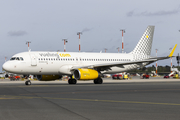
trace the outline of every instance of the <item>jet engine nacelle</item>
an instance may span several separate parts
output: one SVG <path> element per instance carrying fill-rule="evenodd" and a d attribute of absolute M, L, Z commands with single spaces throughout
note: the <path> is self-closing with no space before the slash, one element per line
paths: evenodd
<path fill-rule="evenodd" d="M 73 75 L 76 80 L 92 80 L 97 79 L 99 75 L 98 71 L 91 69 L 78 69 L 74 70 L 74 71 Z"/>
<path fill-rule="evenodd" d="M 57 75 L 37 75 L 37 79 L 40 81 L 53 81 L 57 79 L 59 79 L 63 76 Z"/>

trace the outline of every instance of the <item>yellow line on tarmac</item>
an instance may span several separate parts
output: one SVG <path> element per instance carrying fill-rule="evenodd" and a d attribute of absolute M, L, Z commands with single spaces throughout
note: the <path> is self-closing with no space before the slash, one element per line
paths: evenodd
<path fill-rule="evenodd" d="M 120 101 L 108 100 L 104 100 L 90 99 L 81 99 L 67 98 L 53 98 L 45 97 L 43 98 L 50 99 L 55 99 L 68 100 L 81 101 L 85 101 L 100 102 L 104 102 L 119 103 L 125 103 L 140 104 L 147 104 L 162 105 L 171 105 L 180 106 L 180 104 L 172 103 L 161 103 L 149 102 L 145 102 L 131 101 Z"/>
<path fill-rule="evenodd" d="M 33 97 L 23 96 L 0 96 L 0 100 L 9 99 L 36 99 L 40 98 L 49 99 L 55 99 L 64 100 L 79 101 L 83 101 L 98 102 L 102 102 L 117 103 L 123 103 L 138 104 L 147 104 L 151 105 L 149 104 L 154 105 L 169 105 L 176 106 L 180 106 L 180 104 L 176 103 L 162 103 L 150 102 L 146 102 L 132 101 L 123 101 L 109 100 L 105 100 L 91 99 L 83 99 L 69 98 L 59 98 L 45 97 L 35 97 L 31 96 Z"/>
<path fill-rule="evenodd" d="M 82 91 L 72 92 L 60 92 L 46 93 L 34 93 L 20 94 L 21 95 L 34 95 L 34 94 L 38 95 L 42 95 L 49 94 L 47 95 L 60 94 L 82 94 L 87 93 L 85 94 L 98 93 L 113 93 L 128 92 L 141 92 L 154 91 L 152 92 L 156 91 L 154 92 L 159 91 L 167 91 L 180 90 L 180 89 L 158 89 L 144 90 L 139 90 L 133 89 L 135 90 L 124 90 L 110 91 L 84 91 L 80 92 Z"/>
<path fill-rule="evenodd" d="M 29 99 L 40 98 L 42 97 L 35 97 L 31 96 L 33 97 L 25 96 L 14 96 L 6 95 L 2 95 L 4 96 L 0 96 L 0 100 L 3 99 Z"/>
<path fill-rule="evenodd" d="M 12 99 L 23 99 L 21 98 L 15 98 L 11 97 L 13 98 L 0 98 L 0 100 L 2 100 L 7 99 L 5 100 Z"/>

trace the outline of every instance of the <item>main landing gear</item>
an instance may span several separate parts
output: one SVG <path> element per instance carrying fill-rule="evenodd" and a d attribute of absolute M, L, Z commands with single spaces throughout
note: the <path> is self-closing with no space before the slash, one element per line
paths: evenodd
<path fill-rule="evenodd" d="M 75 79 L 70 78 L 68 81 L 69 84 L 76 84 L 77 82 L 77 80 Z"/>
<path fill-rule="evenodd" d="M 103 82 L 102 78 L 100 77 L 98 77 L 98 78 L 94 80 L 94 84 L 102 84 Z"/>
<path fill-rule="evenodd" d="M 31 81 L 29 80 L 28 79 L 25 83 L 25 85 L 31 85 Z"/>

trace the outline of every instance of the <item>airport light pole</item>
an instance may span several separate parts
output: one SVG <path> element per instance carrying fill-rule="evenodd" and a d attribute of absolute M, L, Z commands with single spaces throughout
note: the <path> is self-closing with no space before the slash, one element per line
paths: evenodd
<path fill-rule="evenodd" d="M 28 44 L 28 51 L 30 51 L 29 47 L 29 43 L 30 43 L 32 42 L 28 41 L 25 43 Z"/>
<path fill-rule="evenodd" d="M 68 42 L 67 39 L 62 39 L 63 42 L 64 40 L 64 52 L 66 52 L 66 43 Z"/>
<path fill-rule="evenodd" d="M 82 32 L 77 32 L 77 35 L 79 35 L 79 53 L 81 49 L 80 42 L 80 34 L 81 36 Z"/>
<path fill-rule="evenodd" d="M 171 57 L 171 73 L 172 71 L 172 55 Z M 168 49 L 170 50 L 171 53 L 172 48 Z"/>
<path fill-rule="evenodd" d="M 6 56 L 5 59 L 5 63 L 7 59 L 7 58 Z M 2 71 L 5 71 L 5 75 L 6 75 L 6 71 L 4 70 Z"/>
<path fill-rule="evenodd" d="M 124 53 L 124 44 L 123 37 L 123 33 L 125 33 L 125 29 L 121 29 L 120 31 L 122 31 L 122 53 Z"/>
<path fill-rule="evenodd" d="M 105 52 L 106 54 L 106 50 L 109 50 L 105 48 Z"/>
<path fill-rule="evenodd" d="M 156 62 L 156 75 L 157 73 L 157 60 Z M 156 49 L 156 56 L 157 58 L 157 53 L 158 49 Z"/>
<path fill-rule="evenodd" d="M 178 56 L 176 56 L 178 67 L 179 70 L 179 63 L 180 57 L 178 52 Z"/>
<path fill-rule="evenodd" d="M 178 67 L 179 70 L 179 65 L 180 57 L 178 52 L 178 56 L 176 56 Z M 178 30 L 179 31 L 180 33 L 180 30 Z"/>
<path fill-rule="evenodd" d="M 118 54 L 119 52 L 119 47 L 117 48 L 118 50 Z"/>

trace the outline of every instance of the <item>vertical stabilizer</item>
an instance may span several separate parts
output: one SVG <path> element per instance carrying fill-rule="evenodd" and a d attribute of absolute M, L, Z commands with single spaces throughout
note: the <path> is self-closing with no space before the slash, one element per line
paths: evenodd
<path fill-rule="evenodd" d="M 151 53 L 152 44 L 154 31 L 155 26 L 148 26 L 146 30 L 139 41 L 135 48 L 131 53 L 133 54 L 135 60 L 136 59 L 142 59 L 149 58 Z"/>

